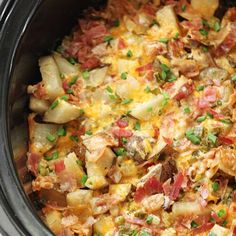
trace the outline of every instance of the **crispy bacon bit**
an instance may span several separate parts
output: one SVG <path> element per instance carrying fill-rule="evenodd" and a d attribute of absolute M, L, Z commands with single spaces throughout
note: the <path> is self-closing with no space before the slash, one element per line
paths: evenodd
<path fill-rule="evenodd" d="M 219 57 L 228 53 L 236 44 L 236 22 L 231 22 L 230 29 L 230 30 L 228 34 L 223 41 L 216 49 L 214 52 L 214 55 L 218 57 Z"/>
<path fill-rule="evenodd" d="M 158 127 L 154 126 L 153 125 L 154 134 L 154 138 L 156 138 L 156 140 L 159 136 L 160 132 Z"/>
<path fill-rule="evenodd" d="M 193 235 L 195 235 L 206 232 L 212 229 L 214 225 L 214 223 L 206 223 L 202 225 L 203 226 L 198 227 L 192 231 L 193 233 Z"/>
<path fill-rule="evenodd" d="M 127 129 L 122 129 L 123 128 L 119 129 L 113 129 L 113 131 L 112 131 L 114 135 L 118 138 L 122 138 L 123 137 L 128 138 L 132 136 L 133 134 L 131 130 Z"/>
<path fill-rule="evenodd" d="M 217 90 L 215 88 L 211 87 L 207 87 L 204 91 L 204 97 L 206 101 L 211 102 L 215 102 L 217 99 Z"/>
<path fill-rule="evenodd" d="M 119 128 L 124 128 L 128 126 L 129 125 L 128 121 L 123 119 L 119 119 L 116 123 Z"/>
<path fill-rule="evenodd" d="M 177 39 L 178 40 L 170 40 L 168 44 L 169 52 L 172 58 L 173 57 L 177 57 L 181 55 L 182 53 L 183 51 L 184 53 L 184 44 L 181 40 Z"/>
<path fill-rule="evenodd" d="M 153 64 L 151 63 L 149 63 L 147 64 L 137 68 L 136 71 L 140 73 L 142 73 L 146 71 L 152 70 L 153 68 Z"/>
<path fill-rule="evenodd" d="M 54 163 L 55 168 L 55 172 L 58 174 L 64 170 L 65 168 L 64 160 L 61 160 Z"/>
<path fill-rule="evenodd" d="M 209 104 L 207 100 L 204 99 L 206 98 L 200 98 L 199 100 L 198 98 L 197 105 L 198 109 L 204 109 L 209 108 Z"/>
<path fill-rule="evenodd" d="M 148 81 L 152 81 L 154 78 L 153 74 L 154 76 L 154 71 L 151 70 L 149 71 L 145 74 L 144 79 Z"/>
<path fill-rule="evenodd" d="M 173 142 L 171 139 L 166 137 L 162 136 L 164 140 L 166 143 L 166 144 L 171 145 Z"/>
<path fill-rule="evenodd" d="M 174 182 L 172 186 L 172 191 L 171 189 L 170 197 L 172 200 L 176 200 L 179 194 L 182 184 L 184 180 L 184 176 L 181 172 L 179 173 L 178 173 Z"/>
<path fill-rule="evenodd" d="M 234 139 L 232 137 L 226 136 L 218 136 L 218 141 L 221 143 L 230 145 L 234 143 Z"/>
<path fill-rule="evenodd" d="M 137 188 L 137 189 L 134 195 L 134 199 L 136 202 L 140 202 L 145 196 L 149 196 L 156 193 L 161 193 L 163 191 L 162 187 L 162 183 L 154 176 L 152 176 L 145 182 L 143 186 Z"/>
<path fill-rule="evenodd" d="M 213 115 L 214 118 L 218 120 L 223 119 L 225 119 L 225 116 L 217 112 L 212 109 L 208 109 L 210 110 L 208 112 L 212 115 Z"/>
<path fill-rule="evenodd" d="M 146 3 L 148 4 L 144 4 L 141 9 L 141 11 L 145 12 L 146 13 L 151 16 L 155 16 L 156 12 L 156 9 L 154 5 L 150 3 Z"/>
<path fill-rule="evenodd" d="M 35 153 L 29 153 L 28 156 L 28 169 L 36 176 L 38 172 L 38 165 L 41 158 L 41 156 Z"/>
<path fill-rule="evenodd" d="M 183 85 L 180 90 L 175 96 L 174 98 L 178 101 L 180 101 L 180 100 L 188 98 L 189 95 L 191 95 L 194 89 L 193 90 L 193 85 L 188 83 L 187 83 Z"/>
<path fill-rule="evenodd" d="M 126 47 L 126 45 L 124 39 L 120 38 L 119 37 L 118 45 L 118 49 L 125 49 Z"/>

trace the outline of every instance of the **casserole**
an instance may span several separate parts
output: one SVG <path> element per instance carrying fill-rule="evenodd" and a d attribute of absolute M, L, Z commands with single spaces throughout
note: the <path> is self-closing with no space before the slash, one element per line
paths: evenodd
<path fill-rule="evenodd" d="M 50 235 L 50 233 L 37 216 L 35 210 L 30 203 L 22 188 L 24 184 L 26 192 L 30 192 L 27 188 L 29 177 L 24 169 L 16 166 L 24 167 L 22 158 L 24 152 L 21 148 L 26 145 L 26 127 L 24 123 L 25 120 L 23 115 L 25 111 L 27 100 L 25 92 L 31 78 L 38 78 L 39 74 L 37 70 L 35 75 L 35 68 L 37 68 L 37 60 L 40 54 L 44 54 L 46 49 L 52 47 L 49 43 L 55 41 L 58 37 L 60 38 L 69 31 L 75 21 L 70 22 L 70 19 L 77 19 L 71 15 L 76 16 L 78 11 L 76 7 L 78 3 L 75 0 L 65 4 L 54 1 L 49 1 L 45 2 L 39 1 L 31 2 L 33 1 L 7 1 L 6 8 L 11 11 L 8 13 L 4 12 L 3 16 L 7 19 L 1 31 L 1 53 L 5 59 L 0 61 L 1 78 L 2 82 L 0 86 L 2 99 L 1 100 L 1 158 L 2 162 L 1 169 L 1 180 L 2 196 L 6 211 L 8 211 L 12 218 L 15 225 L 22 235 Z M 61 20 L 60 28 L 55 27 L 56 25 L 51 19 L 53 7 L 53 15 L 57 21 Z M 50 32 L 46 41 L 42 36 L 41 30 L 45 30 L 46 32 Z M 14 152 L 15 162 L 10 159 Z M 16 174 L 14 165 L 18 171 L 18 175 Z M 65 28 L 61 26 L 65 23 Z M 31 222 L 30 226 L 27 222 Z M 86 3 L 81 9 L 85 7 Z M 18 178 L 19 175 L 21 183 Z M 47 26 L 48 30 L 44 27 Z"/>

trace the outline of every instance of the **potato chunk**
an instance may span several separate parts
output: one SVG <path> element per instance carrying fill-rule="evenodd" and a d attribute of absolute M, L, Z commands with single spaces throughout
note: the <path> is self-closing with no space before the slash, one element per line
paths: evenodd
<path fill-rule="evenodd" d="M 213 16 L 216 10 L 219 6 L 219 0 L 191 0 L 191 6 L 200 13 L 204 16 L 208 18 Z"/>

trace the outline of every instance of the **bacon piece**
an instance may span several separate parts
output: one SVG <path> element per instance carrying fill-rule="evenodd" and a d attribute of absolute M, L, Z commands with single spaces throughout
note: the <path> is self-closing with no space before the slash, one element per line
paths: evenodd
<path fill-rule="evenodd" d="M 209 108 L 209 103 L 206 99 L 205 101 L 205 98 L 200 98 L 199 100 L 198 98 L 197 105 L 198 109 L 204 109 Z"/>
<path fill-rule="evenodd" d="M 137 68 L 136 71 L 140 73 L 154 69 L 153 68 L 153 64 L 151 63 L 149 63 L 147 64 Z"/>
<path fill-rule="evenodd" d="M 171 139 L 166 137 L 162 136 L 166 144 L 171 145 L 173 142 Z"/>
<path fill-rule="evenodd" d="M 41 158 L 41 156 L 35 153 L 29 153 L 28 156 L 28 169 L 36 176 L 38 172 L 38 165 Z"/>
<path fill-rule="evenodd" d="M 187 83 L 183 85 L 178 93 L 176 94 L 174 98 L 178 101 L 183 100 L 181 99 L 185 99 L 190 95 L 191 95 L 194 89 L 193 90 L 193 85 L 188 83 Z"/>
<path fill-rule="evenodd" d="M 170 197 L 172 200 L 176 200 L 179 194 L 181 187 L 182 184 L 184 180 L 184 176 L 181 172 L 179 173 L 178 173 L 174 182 L 172 186 L 172 188 L 171 192 Z"/>
<path fill-rule="evenodd" d="M 133 134 L 131 130 L 127 129 L 122 129 L 123 128 L 119 129 L 113 129 L 112 133 L 118 138 L 122 138 L 123 137 L 128 138 L 132 136 Z"/>
<path fill-rule="evenodd" d="M 229 32 L 221 44 L 216 48 L 214 52 L 213 52 L 215 56 L 219 57 L 228 53 L 236 44 L 236 22 L 231 22 L 230 24 L 230 28 Z"/>
<path fill-rule="evenodd" d="M 145 3 L 147 4 L 144 4 L 140 10 L 147 14 L 151 16 L 155 16 L 156 12 L 156 8 L 153 4 L 149 3 Z"/>
<path fill-rule="evenodd" d="M 116 123 L 119 128 L 124 128 L 128 126 L 129 125 L 128 121 L 123 119 L 119 119 Z"/>
<path fill-rule="evenodd" d="M 226 136 L 218 136 L 218 141 L 221 143 L 225 144 L 230 145 L 234 143 L 234 139 L 232 137 Z"/>
<path fill-rule="evenodd" d="M 206 101 L 211 102 L 215 102 L 217 99 L 217 90 L 213 87 L 207 87 L 204 91 L 204 97 Z"/>
<path fill-rule="evenodd" d="M 65 168 L 64 160 L 61 160 L 54 163 L 55 168 L 55 172 L 58 174 L 64 170 Z"/>
<path fill-rule="evenodd" d="M 136 202 L 140 202 L 145 196 L 149 196 L 155 193 L 159 193 L 163 192 L 162 185 L 162 184 L 155 176 L 151 176 L 143 185 L 143 186 L 137 188 L 137 189 L 134 195 L 134 199 Z"/>
<path fill-rule="evenodd" d="M 213 115 L 214 118 L 218 120 L 223 119 L 225 119 L 225 116 L 217 112 L 212 109 L 208 109 L 210 110 L 208 112 L 212 115 Z"/>
<path fill-rule="evenodd" d="M 145 74 L 144 79 L 148 81 L 152 81 L 154 78 L 153 74 L 154 76 L 154 71 L 151 70 L 149 71 Z"/>
<path fill-rule="evenodd" d="M 157 138 L 159 137 L 160 131 L 158 127 L 154 126 L 153 125 L 154 134 L 154 138 L 158 139 Z"/>
<path fill-rule="evenodd" d="M 214 223 L 207 223 L 203 224 L 203 225 L 196 228 L 197 229 L 192 230 L 194 236 L 195 235 L 199 234 L 205 232 L 206 232 L 212 229 L 214 225 Z"/>
<path fill-rule="evenodd" d="M 118 45 L 118 49 L 125 49 L 126 47 L 126 45 L 124 39 L 120 38 L 119 37 Z"/>
<path fill-rule="evenodd" d="M 100 61 L 97 57 L 93 56 L 89 58 L 83 63 L 82 63 L 81 67 L 83 70 L 90 69 L 88 70 L 93 69 L 99 66 L 101 62 Z"/>

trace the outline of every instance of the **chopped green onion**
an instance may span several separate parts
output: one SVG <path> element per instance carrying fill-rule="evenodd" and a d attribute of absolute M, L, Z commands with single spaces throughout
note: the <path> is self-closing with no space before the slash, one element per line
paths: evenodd
<path fill-rule="evenodd" d="M 222 226 L 225 227 L 228 223 L 229 222 L 225 219 L 222 223 Z"/>
<path fill-rule="evenodd" d="M 150 93 L 151 91 L 150 87 L 148 86 L 147 86 L 144 91 L 147 93 Z"/>
<path fill-rule="evenodd" d="M 55 109 L 59 104 L 59 100 L 57 100 L 53 102 L 50 107 L 51 110 Z"/>
<path fill-rule="evenodd" d="M 83 186 L 84 186 L 88 178 L 88 176 L 87 175 L 83 175 L 81 179 L 81 182 Z"/>
<path fill-rule="evenodd" d="M 104 42 L 110 43 L 113 39 L 113 38 L 110 34 L 109 36 L 105 36 L 104 38 Z"/>
<path fill-rule="evenodd" d="M 168 78 L 168 82 L 172 82 L 177 80 L 177 77 L 173 74 L 171 74 L 169 80 Z"/>
<path fill-rule="evenodd" d="M 69 96 L 67 95 L 65 95 L 59 98 L 62 100 L 67 101 L 69 98 Z"/>
<path fill-rule="evenodd" d="M 109 86 L 106 87 L 107 92 L 112 93 L 113 93 L 113 91 L 111 87 Z"/>
<path fill-rule="evenodd" d="M 126 80 L 127 78 L 127 72 L 123 72 L 121 75 L 121 79 L 123 80 Z"/>
<path fill-rule="evenodd" d="M 208 140 L 209 140 L 214 144 L 216 144 L 217 139 L 217 135 L 216 137 L 213 133 L 209 132 L 211 133 L 208 133 Z"/>
<path fill-rule="evenodd" d="M 141 231 L 140 234 L 140 236 L 150 236 L 150 234 L 146 231 Z"/>
<path fill-rule="evenodd" d="M 159 42 L 167 44 L 169 40 L 166 38 L 163 38 L 159 39 Z"/>
<path fill-rule="evenodd" d="M 76 160 L 76 163 L 80 166 L 84 165 L 82 164 L 84 163 L 80 160 Z"/>
<path fill-rule="evenodd" d="M 206 46 L 202 46 L 203 53 L 204 51 L 205 53 L 209 51 L 209 48 Z"/>
<path fill-rule="evenodd" d="M 125 144 L 129 141 L 124 137 L 122 137 L 121 140 L 123 144 Z"/>
<path fill-rule="evenodd" d="M 124 99 L 121 104 L 124 105 L 130 104 L 133 100 L 134 99 Z"/>
<path fill-rule="evenodd" d="M 68 94 L 73 94 L 73 90 L 71 89 L 67 89 L 66 92 Z"/>
<path fill-rule="evenodd" d="M 216 21 L 214 25 L 214 30 L 217 32 L 219 32 L 221 28 L 221 26 L 220 22 Z"/>
<path fill-rule="evenodd" d="M 62 127 L 57 130 L 57 135 L 60 136 L 66 136 L 66 130 Z"/>
<path fill-rule="evenodd" d="M 53 152 L 51 156 L 45 156 L 44 159 L 48 161 L 54 160 L 58 159 L 59 153 L 58 155 L 58 151 L 55 151 L 54 154 Z"/>
<path fill-rule="evenodd" d="M 98 233 L 94 233 L 93 236 L 102 236 Z"/>
<path fill-rule="evenodd" d="M 218 106 L 221 106 L 222 105 L 222 101 L 220 100 L 218 100 L 217 103 Z"/>
<path fill-rule="evenodd" d="M 162 92 L 163 98 L 163 99 L 161 103 L 161 106 L 164 107 L 167 105 L 170 98 L 169 94 L 165 91 Z"/>
<path fill-rule="evenodd" d="M 183 4 L 181 7 L 181 9 L 183 12 L 186 11 L 186 6 L 187 8 L 186 4 Z"/>
<path fill-rule="evenodd" d="M 126 152 L 125 148 L 121 147 L 119 149 L 118 147 L 115 151 L 115 152 L 117 156 L 121 156 Z"/>
<path fill-rule="evenodd" d="M 216 236 L 218 235 L 213 232 L 211 232 L 210 231 L 209 236 Z"/>
<path fill-rule="evenodd" d="M 148 107 L 147 110 L 147 112 L 152 112 L 153 111 L 153 107 Z"/>
<path fill-rule="evenodd" d="M 219 187 L 219 184 L 217 182 L 213 182 L 212 184 L 212 188 L 214 192 L 218 191 Z"/>
<path fill-rule="evenodd" d="M 202 25 L 208 27 L 209 27 L 209 24 L 207 20 L 206 19 L 202 19 Z"/>
<path fill-rule="evenodd" d="M 154 19 L 151 24 L 150 27 L 153 27 L 154 25 L 158 25 L 158 22 Z"/>
<path fill-rule="evenodd" d="M 191 222 L 191 228 L 197 228 L 198 226 L 198 225 L 194 220 L 192 221 Z"/>
<path fill-rule="evenodd" d="M 179 37 L 179 32 L 177 32 L 174 37 L 174 38 L 176 41 Z"/>
<path fill-rule="evenodd" d="M 170 68 L 165 64 L 160 64 L 161 69 L 166 72 L 169 72 L 170 70 Z"/>
<path fill-rule="evenodd" d="M 48 134 L 50 135 L 46 135 L 48 136 L 46 137 L 48 141 L 53 142 L 56 140 L 56 136 L 52 134 Z"/>
<path fill-rule="evenodd" d="M 82 72 L 82 76 L 85 80 L 89 79 L 90 75 L 89 71 L 85 70 L 87 71 Z"/>
<path fill-rule="evenodd" d="M 226 211 L 223 209 L 222 209 L 216 214 L 220 217 L 224 217 L 226 215 Z"/>
<path fill-rule="evenodd" d="M 233 75 L 231 79 L 232 81 L 236 81 L 236 75 Z"/>
<path fill-rule="evenodd" d="M 141 128 L 141 126 L 139 122 L 137 121 L 135 124 L 134 129 L 136 130 L 140 130 Z"/>
<path fill-rule="evenodd" d="M 77 63 L 76 59 L 72 57 L 67 58 L 67 60 L 73 65 Z"/>
<path fill-rule="evenodd" d="M 207 116 L 205 115 L 206 116 L 202 116 L 197 118 L 197 122 L 201 122 L 205 121 Z"/>
<path fill-rule="evenodd" d="M 120 26 L 120 22 L 119 19 L 116 19 L 113 23 L 114 28 L 115 27 L 119 27 Z"/>
<path fill-rule="evenodd" d="M 199 31 L 203 36 L 207 37 L 208 35 L 208 31 L 204 29 L 200 29 Z"/>
<path fill-rule="evenodd" d="M 70 138 L 70 140 L 77 142 L 79 141 L 79 139 L 77 135 L 71 135 Z"/>
<path fill-rule="evenodd" d="M 137 236 L 138 232 L 137 230 L 133 230 L 132 233 L 132 235 L 130 236 Z"/>
<path fill-rule="evenodd" d="M 209 118 L 213 119 L 215 117 L 210 113 L 208 112 L 206 113 Z"/>
<path fill-rule="evenodd" d="M 85 132 L 87 135 L 92 135 L 93 134 L 91 130 L 89 130 Z"/>
<path fill-rule="evenodd" d="M 70 87 L 74 84 L 75 84 L 78 79 L 78 77 L 76 75 L 75 78 L 74 76 L 70 82 L 68 82 L 69 87 Z"/>
<path fill-rule="evenodd" d="M 198 90 L 196 91 L 203 91 L 205 87 L 202 85 L 198 85 L 196 89 Z"/>
<path fill-rule="evenodd" d="M 184 113 L 186 113 L 187 114 L 191 112 L 190 108 L 189 107 L 185 107 L 187 108 L 184 108 Z"/>
<path fill-rule="evenodd" d="M 232 121 L 228 119 L 219 120 L 223 123 L 226 124 L 231 124 L 232 122 Z"/>
<path fill-rule="evenodd" d="M 151 224 L 153 220 L 153 216 L 149 215 L 148 217 L 147 215 L 146 222 L 147 224 Z"/>
<path fill-rule="evenodd" d="M 192 129 L 188 130 L 187 130 L 186 134 L 186 138 L 192 142 L 193 144 L 198 145 L 199 145 L 201 141 L 199 137 L 196 135 L 194 133 Z"/>
<path fill-rule="evenodd" d="M 167 76 L 167 74 L 164 70 L 161 72 L 161 76 L 162 80 L 166 80 Z"/>
<path fill-rule="evenodd" d="M 131 58 L 133 55 L 132 51 L 130 50 L 129 49 L 126 55 L 127 57 Z"/>
<path fill-rule="evenodd" d="M 81 115 L 85 113 L 84 109 L 80 109 L 79 111 Z"/>

